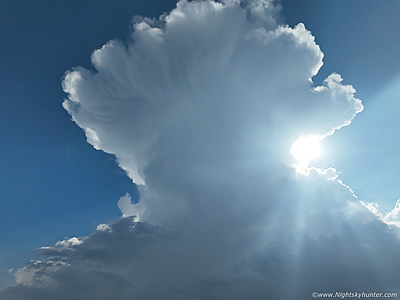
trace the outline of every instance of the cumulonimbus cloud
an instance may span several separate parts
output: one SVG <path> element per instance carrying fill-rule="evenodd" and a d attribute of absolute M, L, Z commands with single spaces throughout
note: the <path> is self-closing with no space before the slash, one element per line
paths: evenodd
<path fill-rule="evenodd" d="M 111 41 L 91 54 L 95 72 L 79 68 L 66 73 L 62 85 L 68 97 L 62 105 L 85 132 L 88 142 L 97 149 L 116 155 L 119 164 L 139 187 L 140 201 L 132 205 L 129 193 L 117 202 L 124 216 L 100 227 L 89 237 L 63 241 L 40 250 L 45 262 L 33 262 L 16 272 L 20 285 L 2 292 L 12 299 L 27 299 L 25 295 L 42 295 L 43 299 L 98 299 L 166 298 L 171 299 L 255 299 L 259 298 L 288 299 L 297 295 L 302 299 L 310 296 L 312 291 L 396 288 L 399 266 L 391 260 L 400 246 L 396 232 L 371 213 L 337 177 L 336 170 L 310 168 L 306 176 L 296 174 L 289 148 L 298 137 L 309 135 L 325 136 L 346 125 L 364 108 L 351 85 L 343 85 L 340 74 L 333 73 L 318 87 L 311 80 L 322 65 L 323 54 L 309 31 L 301 23 L 293 28 L 276 22 L 277 9 L 271 1 L 181 1 L 174 10 L 156 20 L 142 19 L 135 24 L 131 39 L 126 43 Z"/>

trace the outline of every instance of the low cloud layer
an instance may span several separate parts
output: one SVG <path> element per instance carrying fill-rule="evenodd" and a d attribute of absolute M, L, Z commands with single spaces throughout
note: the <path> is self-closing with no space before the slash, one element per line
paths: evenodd
<path fill-rule="evenodd" d="M 123 216 L 107 224 L 101 224 L 93 235 L 58 242 L 55 246 L 39 249 L 43 259 L 26 265 L 15 273 L 18 285 L 0 293 L 6 299 L 237 299 L 307 299 L 313 291 L 397 291 L 400 265 L 395 259 L 400 246 L 397 232 L 361 203 L 349 188 L 339 180 L 335 169 L 308 168 L 305 176 L 296 172 L 289 148 L 299 137 L 311 135 L 324 137 L 347 125 L 364 108 L 351 85 L 343 85 L 340 74 L 333 73 L 318 87 L 310 81 L 322 65 L 323 54 L 304 24 L 291 28 L 276 21 L 279 10 L 269 1 L 205 1 L 180 1 L 175 9 L 158 20 L 141 19 L 135 24 L 131 39 L 126 44 L 112 40 L 91 55 L 95 72 L 78 67 L 66 74 L 62 85 L 68 96 L 63 105 L 78 125 L 85 131 L 88 142 L 98 149 L 115 155 L 121 167 L 139 188 L 140 200 L 133 205 L 129 193 L 117 202 Z"/>

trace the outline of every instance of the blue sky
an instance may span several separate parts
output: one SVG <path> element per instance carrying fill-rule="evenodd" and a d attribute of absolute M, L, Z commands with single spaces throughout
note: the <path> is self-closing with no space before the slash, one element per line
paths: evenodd
<path fill-rule="evenodd" d="M 2 268 L 9 268 L 22 257 L 31 256 L 31 251 L 41 246 L 67 236 L 88 234 L 101 222 L 121 215 L 115 202 L 125 191 L 136 192 L 133 184 L 117 166 L 113 157 L 95 150 L 85 142 L 84 134 L 71 120 L 61 105 L 65 96 L 61 87 L 61 80 L 66 70 L 76 65 L 90 67 L 90 53 L 111 38 L 127 39 L 132 16 L 158 14 L 173 7 L 172 0 L 169 6 L 167 1 L 155 4 L 148 1 L 119 1 L 118 5 L 105 1 L 95 3 L 76 1 L 65 3 L 61 1 L 42 1 L 35 3 L 28 1 L 1 1 L 1 8 L 1 88 L 1 137 L 2 141 L 1 194 L 1 213 L 2 233 L 1 262 Z"/>
<path fill-rule="evenodd" d="M 324 65 L 314 80 L 317 83 L 333 71 L 341 74 L 345 82 L 352 84 L 357 91 L 356 96 L 362 100 L 365 107 L 364 111 L 355 118 L 351 126 L 345 127 L 324 142 L 328 150 L 324 155 L 322 164 L 332 165 L 340 171 L 342 179 L 353 188 L 356 194 L 367 201 L 376 202 L 387 211 L 391 210 L 399 195 L 398 180 L 396 175 L 398 163 L 399 141 L 396 131 L 399 124 L 395 114 L 398 109 L 398 102 L 400 59 L 396 52 L 400 45 L 400 41 L 395 32 L 399 25 L 398 15 L 400 6 L 394 1 L 306 1 L 299 5 L 284 5 L 283 14 L 291 26 L 299 22 L 304 22 L 308 29 L 312 32 L 325 55 Z"/>
<path fill-rule="evenodd" d="M 78 65 L 93 70 L 90 60 L 91 53 L 112 39 L 129 40 L 133 15 L 155 17 L 174 8 L 176 1 L 99 1 L 93 2 L 71 1 L 36 1 L 0 1 L 0 58 L 0 94 L 1 182 L 0 216 L 2 243 L 0 249 L 0 286 L 10 285 L 14 280 L 6 269 L 16 269 L 36 256 L 35 249 L 54 244 L 58 241 L 75 236 L 86 236 L 95 231 L 97 225 L 118 218 L 121 214 L 116 202 L 127 192 L 137 199 L 137 190 L 129 177 L 118 166 L 114 156 L 94 149 L 87 142 L 83 131 L 72 121 L 70 116 L 61 105 L 66 96 L 61 87 L 61 82 L 65 72 Z M 357 91 L 355 96 L 363 101 L 364 111 L 357 115 L 350 126 L 342 128 L 322 143 L 323 153 L 314 164 L 319 167 L 335 167 L 340 174 L 340 178 L 362 201 L 378 203 L 383 212 L 391 210 L 400 196 L 397 172 L 400 162 L 398 156 L 400 145 L 397 129 L 400 124 L 395 112 L 399 110 L 398 96 L 400 89 L 400 59 L 398 55 L 400 40 L 397 30 L 400 26 L 400 4 L 395 1 L 310 1 L 289 1 L 282 1 L 281 19 L 292 28 L 301 21 L 310 31 L 324 54 L 324 64 L 314 81 L 317 86 L 333 71 L 342 75 L 344 84 L 352 84 Z"/>

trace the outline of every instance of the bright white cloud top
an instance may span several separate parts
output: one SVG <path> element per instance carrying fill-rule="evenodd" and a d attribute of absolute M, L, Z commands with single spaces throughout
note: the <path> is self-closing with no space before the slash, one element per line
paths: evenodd
<path fill-rule="evenodd" d="M 311 80 L 321 67 L 323 55 L 310 32 L 301 23 L 293 28 L 276 23 L 278 9 L 269 1 L 244 1 L 226 0 L 221 2 L 207 1 L 180 1 L 175 9 L 158 20 L 143 19 L 135 24 L 131 39 L 127 44 L 112 40 L 92 54 L 94 71 L 78 68 L 66 73 L 63 86 L 68 96 L 63 105 L 75 121 L 85 132 L 89 143 L 97 149 L 116 155 L 120 166 L 139 187 L 141 201 L 132 205 L 129 193 L 117 203 L 124 217 L 101 226 L 89 237 L 62 241 L 51 247 L 42 248 L 43 262 L 33 262 L 15 273 L 20 286 L 6 290 L 7 299 L 49 299 L 209 299 L 213 298 L 230 299 L 307 299 L 313 291 L 397 291 L 400 264 L 391 260 L 400 248 L 398 235 L 355 198 L 352 191 L 339 180 L 334 169 L 309 169 L 306 176 L 298 175 L 293 167 L 293 154 L 301 168 L 308 168 L 310 161 L 318 155 L 318 140 L 349 124 L 363 108 L 352 86 L 342 84 L 341 75 L 334 73 L 325 80 L 323 86 L 315 87 Z"/>

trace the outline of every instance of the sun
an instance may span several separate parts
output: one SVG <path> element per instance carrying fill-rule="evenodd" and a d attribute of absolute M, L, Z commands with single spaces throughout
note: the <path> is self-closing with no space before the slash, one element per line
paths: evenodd
<path fill-rule="evenodd" d="M 291 155 L 293 156 L 296 161 L 296 168 L 308 168 L 309 162 L 317 158 L 321 155 L 321 149 L 320 142 L 323 138 L 319 136 L 307 136 L 305 137 L 301 137 L 294 142 L 290 150 Z"/>

